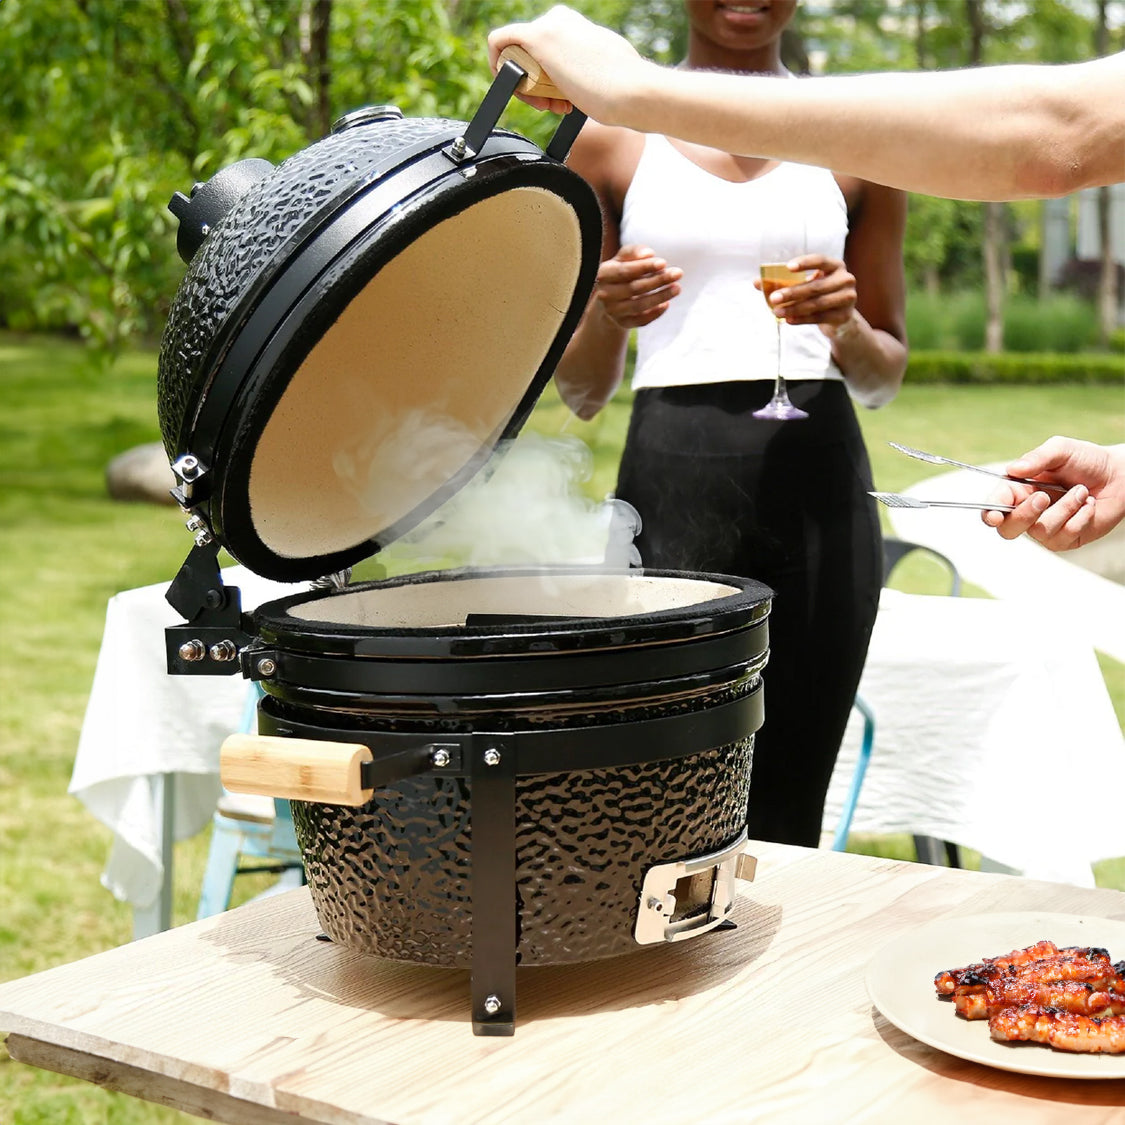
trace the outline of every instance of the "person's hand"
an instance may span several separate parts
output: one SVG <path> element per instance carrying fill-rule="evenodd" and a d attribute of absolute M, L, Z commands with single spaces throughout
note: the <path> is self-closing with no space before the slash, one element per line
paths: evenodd
<path fill-rule="evenodd" d="M 817 324 L 828 330 L 828 335 L 853 319 L 857 299 L 856 280 L 843 261 L 820 254 L 804 254 L 785 263 L 792 270 L 814 270 L 811 280 L 775 291 L 770 298 L 770 305 L 776 316 L 783 318 L 790 324 Z M 762 290 L 760 278 L 754 281 L 755 288 Z"/>
<path fill-rule="evenodd" d="M 1011 483 L 1000 486 L 991 500 L 1017 505 L 1012 512 L 984 511 L 981 519 L 1008 540 L 1025 533 L 1051 551 L 1070 550 L 1099 539 L 1119 524 L 1125 516 L 1125 446 L 1106 447 L 1071 438 L 1056 436 L 1006 466 L 1009 474 L 1068 486 L 1068 491 L 1062 495 L 1037 489 L 1030 485 Z"/>
<path fill-rule="evenodd" d="M 565 95 L 564 99 L 551 99 L 518 93 L 519 98 L 538 109 L 567 114 L 573 105 L 586 114 L 606 124 L 613 124 L 612 109 L 616 98 L 632 89 L 646 68 L 651 68 L 625 39 L 563 6 L 557 6 L 532 22 L 512 24 L 493 30 L 488 37 L 489 60 L 493 72 L 497 71 L 500 52 L 511 43 L 521 46 L 539 63 L 556 87 Z"/>
<path fill-rule="evenodd" d="M 649 324 L 665 312 L 670 301 L 680 293 L 681 269 L 670 266 L 647 247 L 628 245 L 620 248 L 616 255 L 600 264 L 597 276 L 595 295 L 602 313 L 621 328 L 630 329 Z"/>

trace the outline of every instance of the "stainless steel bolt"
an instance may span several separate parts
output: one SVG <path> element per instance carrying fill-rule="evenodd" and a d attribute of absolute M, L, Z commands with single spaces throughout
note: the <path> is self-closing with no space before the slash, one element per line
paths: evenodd
<path fill-rule="evenodd" d="M 431 760 L 433 765 L 438 768 L 443 768 L 448 766 L 451 760 L 451 756 L 448 750 L 444 748 L 438 748 L 433 751 L 431 755 Z"/>
<path fill-rule="evenodd" d="M 500 998 L 494 994 L 491 994 L 485 998 L 483 1005 L 483 1009 L 486 1015 L 491 1016 L 496 1015 L 500 1010 L 502 1006 Z"/>
<path fill-rule="evenodd" d="M 172 468 L 182 480 L 189 482 L 197 478 L 200 474 L 200 464 L 197 458 L 190 454 L 185 454 L 174 463 Z"/>
<path fill-rule="evenodd" d="M 219 662 L 228 662 L 237 658 L 237 646 L 231 640 L 223 640 L 211 646 L 209 650 L 209 654 L 212 660 Z"/>
<path fill-rule="evenodd" d="M 276 663 L 272 658 L 264 657 L 258 661 L 256 668 L 259 675 L 265 677 L 269 677 L 274 675 L 277 669 Z"/>
<path fill-rule="evenodd" d="M 196 662 L 203 659 L 206 654 L 206 647 L 202 641 L 198 639 L 192 639 L 182 644 L 178 650 L 180 658 L 187 662 Z"/>
<path fill-rule="evenodd" d="M 455 138 L 451 145 L 451 152 L 453 156 L 459 159 L 465 155 L 467 148 L 464 136 Z"/>
<path fill-rule="evenodd" d="M 495 766 L 499 764 L 501 760 L 500 752 L 494 748 L 488 748 L 483 755 L 483 760 L 486 765 L 491 766 Z"/>

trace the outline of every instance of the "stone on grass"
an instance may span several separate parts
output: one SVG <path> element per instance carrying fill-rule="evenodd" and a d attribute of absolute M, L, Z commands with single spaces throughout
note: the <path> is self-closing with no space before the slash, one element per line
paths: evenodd
<path fill-rule="evenodd" d="M 162 443 L 157 442 L 137 446 L 122 453 L 112 459 L 106 467 L 106 484 L 109 495 L 115 500 L 148 502 L 171 505 L 175 503 L 169 492 L 177 484 Z"/>

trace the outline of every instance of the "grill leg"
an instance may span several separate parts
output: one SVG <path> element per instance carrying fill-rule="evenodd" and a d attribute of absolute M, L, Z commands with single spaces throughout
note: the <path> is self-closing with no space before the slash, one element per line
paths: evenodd
<path fill-rule="evenodd" d="M 472 1018 L 474 1035 L 514 1035 L 516 974 L 517 929 L 515 809 L 516 751 L 496 738 L 474 737 L 471 755 L 472 956 L 471 961 Z"/>

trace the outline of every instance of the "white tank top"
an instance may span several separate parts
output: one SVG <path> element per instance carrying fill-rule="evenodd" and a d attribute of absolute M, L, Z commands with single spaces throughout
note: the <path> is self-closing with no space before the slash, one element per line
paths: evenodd
<path fill-rule="evenodd" d="M 620 232 L 621 244 L 641 244 L 683 271 L 680 292 L 663 315 L 638 331 L 633 388 L 704 384 L 714 382 L 775 378 L 777 359 L 776 319 L 753 284 L 762 262 L 783 262 L 803 252 L 819 252 L 842 259 L 848 227 L 846 203 L 831 171 L 786 162 L 744 184 L 727 181 L 695 165 L 662 135 L 646 135 L 643 151 L 624 201 Z M 831 343 L 818 326 L 781 324 L 783 371 L 789 378 L 842 379 L 831 357 Z"/>

